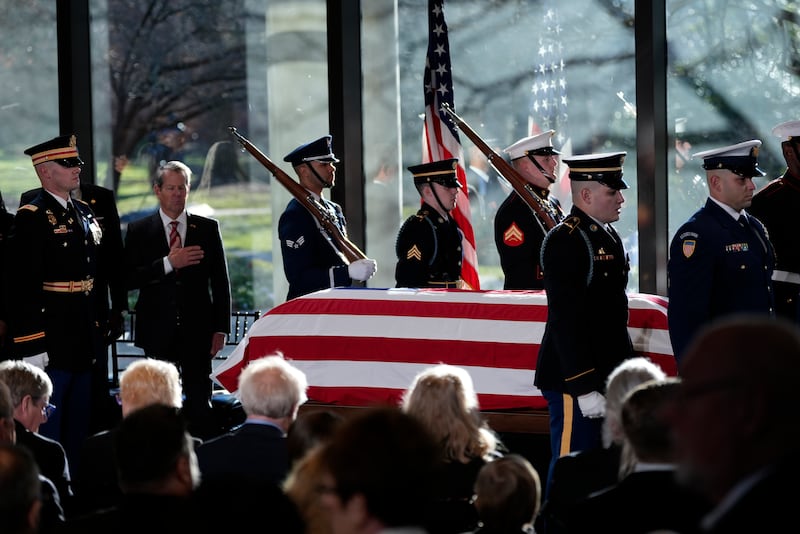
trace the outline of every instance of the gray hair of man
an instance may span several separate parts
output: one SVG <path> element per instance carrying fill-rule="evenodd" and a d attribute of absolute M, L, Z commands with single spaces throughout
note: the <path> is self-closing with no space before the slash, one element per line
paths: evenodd
<path fill-rule="evenodd" d="M 45 371 L 38 367 L 22 360 L 8 360 L 0 362 L 0 378 L 9 388 L 14 406 L 15 407 L 19 406 L 25 397 L 29 395 L 33 398 L 51 397 L 53 390 L 53 385 L 52 381 Z"/>
<path fill-rule="evenodd" d="M 293 365 L 279 351 L 252 361 L 242 370 L 239 377 L 237 395 L 247 416 L 260 416 L 276 420 L 285 419 L 287 424 L 295 419 L 300 405 L 306 402 L 308 383 L 305 373 Z"/>
<path fill-rule="evenodd" d="M 170 170 L 180 173 L 184 176 L 186 185 L 189 186 L 191 182 L 192 172 L 190 168 L 184 162 L 173 160 L 165 163 L 160 166 L 155 176 L 154 185 L 161 187 L 163 184 L 163 179 L 164 171 Z"/>
<path fill-rule="evenodd" d="M 606 413 L 602 428 L 602 436 L 604 448 L 615 444 L 621 446 L 619 473 L 620 479 L 630 473 L 636 465 L 636 455 L 625 436 L 622 421 L 622 407 L 627 396 L 633 389 L 646 382 L 666 379 L 667 375 L 660 367 L 649 359 L 644 357 L 635 357 L 622 361 L 609 375 L 606 382 Z"/>

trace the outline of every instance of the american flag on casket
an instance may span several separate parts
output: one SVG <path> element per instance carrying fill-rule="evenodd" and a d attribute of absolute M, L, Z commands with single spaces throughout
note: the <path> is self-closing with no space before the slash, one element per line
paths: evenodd
<path fill-rule="evenodd" d="M 464 367 L 472 376 L 482 410 L 531 409 L 547 408 L 545 401 L 533 384 L 537 354 L 547 315 L 545 291 L 476 291 L 433 289 L 343 289 L 322 290 L 278 305 L 258 319 L 232 353 L 212 374 L 212 378 L 229 391 L 235 393 L 240 370 L 251 360 L 279 351 L 308 376 L 310 400 L 337 405 L 360 406 L 379 404 L 396 404 L 417 373 L 430 365 L 445 363 Z M 667 300 L 661 297 L 635 293 L 629 295 L 629 329 L 636 351 L 658 363 L 669 374 L 674 375 L 676 367 L 667 330 Z"/>

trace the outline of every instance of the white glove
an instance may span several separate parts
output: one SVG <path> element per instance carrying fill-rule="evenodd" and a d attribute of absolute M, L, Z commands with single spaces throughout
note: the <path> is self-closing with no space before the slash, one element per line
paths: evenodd
<path fill-rule="evenodd" d="M 372 277 L 377 270 L 377 261 L 367 258 L 365 259 L 360 259 L 353 262 L 348 265 L 348 270 L 350 278 L 356 280 L 365 281 Z"/>
<path fill-rule="evenodd" d="M 579 407 L 583 416 L 589 418 L 599 418 L 605 416 L 606 399 L 602 394 L 596 391 L 589 392 L 591 393 L 578 396 L 577 400 L 578 400 Z"/>
<path fill-rule="evenodd" d="M 22 358 L 22 360 L 30 364 L 45 370 L 49 362 L 49 358 L 48 353 L 44 352 L 31 356 Z"/>

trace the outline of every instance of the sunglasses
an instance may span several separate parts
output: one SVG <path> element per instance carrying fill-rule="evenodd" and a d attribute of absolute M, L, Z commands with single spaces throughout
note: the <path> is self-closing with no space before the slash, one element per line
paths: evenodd
<path fill-rule="evenodd" d="M 56 163 L 63 167 L 68 168 L 82 167 L 84 164 L 82 160 L 78 158 L 71 158 L 67 159 L 52 160 Z"/>

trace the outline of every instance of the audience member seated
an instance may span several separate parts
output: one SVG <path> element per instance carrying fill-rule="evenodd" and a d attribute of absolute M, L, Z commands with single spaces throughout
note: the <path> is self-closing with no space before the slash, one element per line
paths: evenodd
<path fill-rule="evenodd" d="M 477 512 L 470 502 L 478 473 L 485 464 L 502 455 L 504 451 L 501 441 L 488 426 L 481 413 L 471 377 L 464 368 L 443 364 L 427 368 L 419 373 L 404 394 L 401 409 L 419 420 L 434 436 L 441 448 L 436 480 L 436 494 L 438 499 L 428 527 L 432 534 L 447 534 L 465 532 L 477 527 Z"/>
<path fill-rule="evenodd" d="M 105 430 L 88 437 L 81 451 L 82 469 L 75 481 L 75 508 L 81 514 L 110 507 L 118 503 L 122 494 L 118 484 L 118 479 L 113 456 L 113 432 Z M 151 358 L 142 358 L 131 362 L 120 375 L 120 389 L 118 394 L 123 418 L 138 409 L 153 404 L 162 404 L 176 408 L 182 408 L 182 391 L 178 369 L 173 363 Z"/>
<path fill-rule="evenodd" d="M 683 380 L 677 401 L 665 412 L 675 437 L 679 477 L 682 482 L 704 494 L 715 506 L 702 521 L 704 531 L 712 534 L 738 532 L 784 532 L 794 530 L 798 502 L 796 487 L 800 472 L 800 426 L 798 422 L 798 378 L 800 374 L 800 336 L 797 325 L 782 319 L 751 315 L 734 315 L 711 323 L 694 338 L 681 361 L 679 372 Z"/>
<path fill-rule="evenodd" d="M 310 449 L 300 458 L 293 463 L 288 475 L 282 486 L 283 490 L 296 507 L 305 524 L 305 534 L 333 534 L 327 509 L 322 505 L 319 488 L 330 484 L 328 472 L 323 464 L 323 449 L 328 441 L 317 444 Z"/>
<path fill-rule="evenodd" d="M 335 534 L 424 533 L 425 516 L 431 502 L 431 493 L 440 450 L 433 436 L 419 420 L 393 407 L 370 408 L 347 419 L 321 451 L 321 461 L 324 470 L 318 488 L 321 503 L 330 519 L 331 533 Z"/>
<path fill-rule="evenodd" d="M 290 427 L 287 436 L 287 443 L 291 465 L 289 473 L 283 484 L 283 489 L 296 506 L 305 523 L 305 534 L 330 534 L 331 528 L 325 511 L 320 505 L 318 487 L 322 483 L 321 477 L 324 472 L 321 462 L 320 448 L 329 441 L 334 433 L 344 421 L 343 417 L 330 410 L 319 410 L 300 414 Z"/>
<path fill-rule="evenodd" d="M 479 526 L 473 534 L 517 534 L 534 532 L 534 523 L 540 509 L 541 495 L 541 484 L 539 474 L 530 462 L 523 456 L 512 453 L 488 463 L 480 470 L 475 485 L 474 504 L 478 512 Z"/>
<path fill-rule="evenodd" d="M 237 393 L 246 416 L 245 422 L 230 432 L 207 441 L 198 447 L 197 453 L 204 481 L 217 483 L 221 477 L 227 480 L 250 479 L 261 483 L 269 482 L 277 486 L 282 484 L 289 470 L 289 461 L 286 438 L 287 431 L 297 416 L 299 406 L 306 401 L 307 381 L 305 374 L 286 360 L 280 352 L 250 362 L 240 373 Z"/>
<path fill-rule="evenodd" d="M 41 485 L 39 478 L 39 469 L 31 453 L 26 448 L 9 442 L 0 444 L 0 525 L 4 534 L 35 534 L 40 532 L 40 511 L 42 504 L 39 493 Z"/>
<path fill-rule="evenodd" d="M 545 497 L 537 527 L 548 534 L 558 534 L 564 531 L 569 508 L 576 502 L 586 497 L 591 493 L 615 484 L 620 478 L 620 474 L 629 471 L 632 464 L 631 453 L 625 445 L 621 422 L 621 409 L 624 398 L 635 387 L 650 380 L 666 378 L 666 373 L 656 364 L 644 357 L 635 357 L 623 361 L 610 374 L 606 382 L 606 412 L 602 430 L 603 447 L 591 450 L 574 452 L 557 459 L 554 466 L 548 493 Z"/>
<path fill-rule="evenodd" d="M 34 517 L 29 517 L 26 523 L 31 524 L 36 523 L 38 534 L 44 534 L 53 532 L 62 525 L 65 519 L 58 492 L 53 483 L 39 472 L 38 477 L 40 484 L 38 495 L 40 502 Z M 16 429 L 13 414 L 14 409 L 10 391 L 5 382 L 0 382 L 0 444 L 7 446 L 16 445 Z M 9 508 L 3 509 L 0 504 L 0 518 L 11 517 L 10 524 L 5 524 L 1 518 L 0 523 L 9 528 L 13 532 L 17 532 L 12 516 L 16 513 L 10 509 L 20 506 L 19 500 L 15 502 L 9 502 Z M 0 503 L 4 502 L 7 497 L 5 489 L 11 490 L 15 489 L 10 479 L 18 480 L 12 470 L 7 473 L 13 476 L 8 479 L 9 485 L 0 482 L 4 489 L 0 491 Z M 19 493 L 18 498 L 23 496 L 27 493 L 18 486 Z M 29 450 L 19 445 L 24 450 L 26 455 L 31 455 Z M 27 503 L 22 508 L 27 511 Z M 12 466 L 16 464 L 12 459 Z M 4 476 L 1 472 L 0 479 Z M 23 528 L 20 532 L 26 532 Z M 4 468 L 0 467 L 0 471 Z"/>
<path fill-rule="evenodd" d="M 290 426 L 287 435 L 287 443 L 290 465 L 294 465 L 298 461 L 317 444 L 327 441 L 343 420 L 342 416 L 330 410 L 321 409 L 304 413 L 300 413 Z"/>
<path fill-rule="evenodd" d="M 670 429 L 663 415 L 664 408 L 675 399 L 679 390 L 679 379 L 666 379 L 647 382 L 635 388 L 626 396 L 622 409 L 622 422 L 626 443 L 630 445 L 635 460 L 632 471 L 626 475 L 615 485 L 591 494 L 572 508 L 568 521 L 570 533 L 614 532 L 620 534 L 640 534 L 658 531 L 678 532 L 684 534 L 696 531 L 701 518 L 710 508 L 709 503 L 699 495 L 680 485 L 676 476 L 675 451 Z"/>
<path fill-rule="evenodd" d="M 41 473 L 53 483 L 58 491 L 60 504 L 67 518 L 70 514 L 73 495 L 72 484 L 68 460 L 64 448 L 59 442 L 38 433 L 40 425 L 47 420 L 48 415 L 55 407 L 49 403 L 53 390 L 53 384 L 47 373 L 40 368 L 22 360 L 7 360 L 0 363 L 0 380 L 8 386 L 14 407 L 14 413 L 16 436 L 16 443 L 25 447 L 33 454 Z"/>
<path fill-rule="evenodd" d="M 117 506 L 67 520 L 66 533 L 106 532 L 140 534 L 144 532 L 202 532 L 203 517 L 193 509 L 193 494 L 200 482 L 200 474 L 194 450 L 194 440 L 188 433 L 186 421 L 177 407 L 158 404 L 151 404 L 126 415 L 113 432 L 114 458 L 123 495 Z"/>

